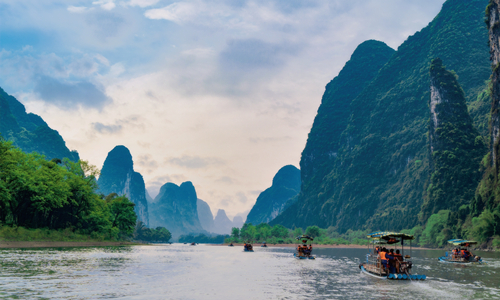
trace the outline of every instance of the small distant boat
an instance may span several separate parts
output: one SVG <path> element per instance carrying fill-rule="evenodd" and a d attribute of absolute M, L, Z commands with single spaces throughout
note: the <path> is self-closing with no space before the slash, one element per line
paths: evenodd
<path fill-rule="evenodd" d="M 189 245 L 193 246 L 196 245 L 196 244 L 197 243 L 193 242 Z"/>
<path fill-rule="evenodd" d="M 262 242 L 264 243 L 260 246 L 263 247 L 268 247 L 266 243 L 267 242 Z"/>
<path fill-rule="evenodd" d="M 366 236 L 372 240 L 368 249 L 369 252 L 366 256 L 366 262 L 359 265 L 362 273 L 379 279 L 402 280 L 426 280 L 426 275 L 417 275 L 411 274 L 412 262 L 406 259 L 411 258 L 411 241 L 415 236 L 402 233 L 390 232 L 376 232 Z M 393 259 L 384 260 L 381 258 L 386 258 L 386 255 L 391 255 L 391 253 L 380 250 L 384 249 L 383 245 L 393 245 L 394 249 L 400 242 L 402 254 L 399 254 L 396 248 L 396 253 L 392 253 Z M 404 255 L 404 241 L 406 240 L 410 241 L 410 255 Z"/>
<path fill-rule="evenodd" d="M 231 243 L 227 246 L 231 247 L 234 247 L 233 243 Z"/>
<path fill-rule="evenodd" d="M 296 238 L 299 242 L 299 244 L 297 247 L 297 252 L 294 253 L 294 257 L 297 259 L 315 259 L 315 256 L 312 255 L 312 241 L 315 240 L 311 237 L 306 235 L 303 235 Z M 309 247 L 307 245 L 308 242 L 310 242 Z M 301 246 L 300 241 L 302 241 L 302 245 Z"/>
<path fill-rule="evenodd" d="M 465 264 L 484 264 L 482 258 L 471 253 L 469 249 L 472 245 L 476 245 L 478 243 L 475 241 L 459 239 L 448 240 L 448 244 L 454 245 L 450 251 L 445 252 L 445 255 L 438 258 L 439 261 L 444 263 Z"/>
<path fill-rule="evenodd" d="M 244 247 L 243 251 L 246 252 L 254 252 L 253 247 L 250 243 L 244 243 Z"/>

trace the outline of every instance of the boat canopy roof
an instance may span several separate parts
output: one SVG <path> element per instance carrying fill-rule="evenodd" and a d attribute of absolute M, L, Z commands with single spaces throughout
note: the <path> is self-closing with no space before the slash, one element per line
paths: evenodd
<path fill-rule="evenodd" d="M 448 243 L 452 244 L 456 246 L 465 246 L 469 245 L 478 244 L 478 242 L 476 241 L 460 239 L 451 239 L 453 240 L 448 240 Z"/>
<path fill-rule="evenodd" d="M 312 241 L 315 240 L 311 237 L 306 235 L 304 235 L 296 237 L 296 240 L 308 240 Z"/>
<path fill-rule="evenodd" d="M 383 240 L 388 241 L 396 239 L 403 240 L 413 240 L 415 236 L 407 234 L 395 232 L 381 231 L 379 232 L 375 232 L 368 235 L 367 237 L 372 239 L 373 240 Z"/>

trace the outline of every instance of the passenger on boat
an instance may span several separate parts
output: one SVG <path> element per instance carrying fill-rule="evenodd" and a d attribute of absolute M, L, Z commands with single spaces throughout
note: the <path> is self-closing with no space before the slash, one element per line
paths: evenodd
<path fill-rule="evenodd" d="M 400 250 L 398 250 L 400 249 L 396 250 L 396 252 L 393 256 L 395 257 L 396 267 L 397 273 L 400 273 L 400 269 L 401 263 L 403 260 L 403 258 L 401 254 L 400 255 Z"/>
<path fill-rule="evenodd" d="M 304 254 L 304 255 L 309 256 L 310 254 L 310 252 L 306 244 L 305 243 L 302 247 Z"/>
<path fill-rule="evenodd" d="M 297 248 L 298 256 L 302 256 L 304 255 L 302 246 L 300 245 L 298 245 Z"/>
<path fill-rule="evenodd" d="M 387 250 L 385 247 L 380 250 L 379 254 L 384 270 L 387 270 L 388 268 L 388 261 L 387 254 Z"/>
<path fill-rule="evenodd" d="M 464 257 L 465 261 L 469 261 L 470 255 L 471 254 L 468 250 L 464 250 Z"/>
<path fill-rule="evenodd" d="M 375 253 L 378 254 L 379 252 L 379 246 L 376 246 L 375 249 Z"/>
<path fill-rule="evenodd" d="M 385 257 L 388 259 L 388 262 L 390 273 L 395 273 L 396 271 L 396 260 L 394 254 L 394 249 L 390 249 L 389 253 L 386 253 Z"/>

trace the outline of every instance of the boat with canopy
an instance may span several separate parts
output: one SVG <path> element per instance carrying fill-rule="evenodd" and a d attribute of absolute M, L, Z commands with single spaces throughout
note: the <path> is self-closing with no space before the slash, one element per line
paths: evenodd
<path fill-rule="evenodd" d="M 477 256 L 470 252 L 470 247 L 479 243 L 471 240 L 458 239 L 452 239 L 447 242 L 452 245 L 450 251 L 445 252 L 445 255 L 438 258 L 440 262 L 448 263 L 463 264 L 482 264 L 484 263 L 481 257 Z"/>
<path fill-rule="evenodd" d="M 427 276 L 414 274 L 411 273 L 413 264 L 409 259 L 411 258 L 411 242 L 415 236 L 402 233 L 394 232 L 374 232 L 367 236 L 370 240 L 366 257 L 366 262 L 359 265 L 362 273 L 379 279 L 402 280 L 425 280 Z M 406 240 L 409 242 L 409 255 L 405 253 L 404 245 Z M 389 250 L 385 246 L 393 248 Z"/>
<path fill-rule="evenodd" d="M 299 242 L 299 243 L 296 249 L 298 251 L 294 253 L 294 257 L 298 259 L 315 259 L 315 256 L 312 255 L 312 241 L 315 239 L 311 237 L 306 235 L 303 235 L 296 238 Z M 300 242 L 300 241 L 302 241 L 302 246 Z M 309 247 L 308 245 L 309 242 Z"/>

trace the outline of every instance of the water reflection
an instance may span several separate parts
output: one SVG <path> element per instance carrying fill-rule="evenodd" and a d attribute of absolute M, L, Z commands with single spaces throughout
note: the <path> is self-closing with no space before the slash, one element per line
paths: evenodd
<path fill-rule="evenodd" d="M 359 264 L 365 257 L 366 249 L 315 249 L 317 260 L 297 260 L 292 257 L 293 248 L 259 248 L 253 253 L 245 253 L 238 247 L 208 246 L 166 245 L 98 248 L 48 249 L 12 249 L 0 250 L 0 298 L 41 299 L 91 299 L 114 298 L 137 299 L 227 299 L 235 298 L 252 299 L 367 299 L 395 299 L 408 298 L 431 299 L 496 298 L 500 296 L 498 285 L 500 281 L 500 253 L 479 253 L 489 264 L 468 266 L 439 263 L 437 258 L 444 251 L 426 250 L 413 250 L 414 272 L 428 275 L 428 280 L 424 282 L 396 281 L 381 280 L 360 274 Z"/>

